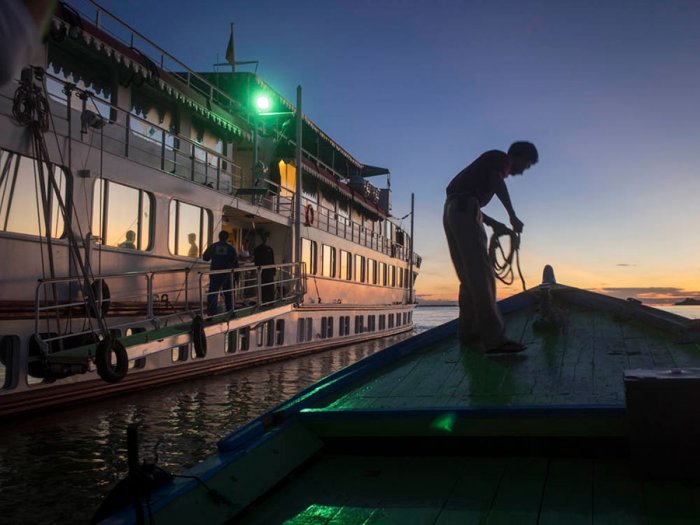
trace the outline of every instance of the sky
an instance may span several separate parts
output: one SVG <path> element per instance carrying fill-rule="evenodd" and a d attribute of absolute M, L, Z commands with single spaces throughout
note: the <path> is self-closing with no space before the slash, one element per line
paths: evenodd
<path fill-rule="evenodd" d="M 424 259 L 415 290 L 420 301 L 456 300 L 458 282 L 449 257 L 441 220 L 446 186 L 455 174 L 486 150 L 507 148 L 514 140 L 531 140 L 539 150 L 541 161 L 521 177 L 508 177 L 507 183 L 517 216 L 525 223 L 520 258 L 527 286 L 539 285 L 544 264 L 551 264 L 560 283 L 654 304 L 672 303 L 686 297 L 700 297 L 700 250 L 697 236 L 700 211 L 700 2 L 694 0 L 538 1 L 356 0 L 340 1 L 200 0 L 196 2 L 143 0 L 104 0 L 100 4 L 195 70 L 210 71 L 214 62 L 223 62 L 231 23 L 235 23 L 236 60 L 259 60 L 258 74 L 292 102 L 297 84 L 303 87 L 303 113 L 362 163 L 387 167 L 391 172 L 393 214 L 399 218 L 409 213 L 411 194 L 415 194 L 415 249 Z M 484 211 L 507 224 L 507 214 L 495 197 Z M 522 290 L 518 280 L 513 287 L 499 286 L 499 299 Z"/>

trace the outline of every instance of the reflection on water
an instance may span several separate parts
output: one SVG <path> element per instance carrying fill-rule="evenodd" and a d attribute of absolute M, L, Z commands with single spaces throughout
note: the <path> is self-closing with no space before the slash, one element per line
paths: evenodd
<path fill-rule="evenodd" d="M 152 460 L 157 443 L 158 463 L 165 469 L 178 472 L 195 464 L 214 452 L 220 438 L 325 376 L 408 336 L 406 335 L 350 346 L 295 359 L 213 377 L 190 381 L 44 415 L 27 420 L 7 423 L 0 430 L 0 514 L 3 524 L 25 523 L 60 524 L 87 523 L 103 497 L 127 469 L 125 439 L 127 425 L 138 423 L 141 434 L 141 459 Z M 418 332 L 456 317 L 456 308 L 426 308 L 417 310 L 414 316 Z"/>

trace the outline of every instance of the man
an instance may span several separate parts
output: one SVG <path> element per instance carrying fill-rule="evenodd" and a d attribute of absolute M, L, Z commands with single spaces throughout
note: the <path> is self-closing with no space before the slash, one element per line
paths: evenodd
<path fill-rule="evenodd" d="M 254 249 L 254 264 L 257 266 L 275 265 L 273 249 L 267 243 L 268 233 L 264 231 L 260 231 L 261 244 Z M 274 299 L 274 286 L 275 268 L 266 268 L 261 271 L 261 297 L 262 303 L 271 303 Z"/>
<path fill-rule="evenodd" d="M 125 236 L 126 240 L 119 244 L 119 247 L 122 248 L 132 249 L 132 250 L 136 249 L 136 243 L 135 245 L 136 235 L 133 230 L 127 230 Z"/>
<path fill-rule="evenodd" d="M 507 233 L 508 227 L 480 212 L 496 194 L 505 208 L 514 231 L 520 234 L 524 226 L 513 209 L 504 179 L 510 175 L 520 175 L 538 161 L 538 152 L 534 145 L 528 142 L 514 142 L 506 153 L 498 150 L 492 150 L 483 154 L 454 177 L 447 187 L 447 197 L 444 208 L 443 221 L 451 257 L 460 281 L 459 300 L 460 311 L 459 334 L 461 344 L 483 343 L 486 353 L 516 353 L 525 350 L 524 346 L 514 341 L 507 340 L 504 335 L 504 322 L 496 303 L 495 275 L 487 252 L 486 235 L 483 224 L 490 226 L 496 235 Z"/>
<path fill-rule="evenodd" d="M 229 270 L 229 272 L 212 274 L 210 276 L 209 291 L 207 298 L 207 308 L 209 316 L 217 314 L 217 309 L 219 292 L 223 287 L 223 292 L 226 308 L 229 313 L 233 314 L 234 310 L 234 306 L 232 298 L 232 287 L 231 271 L 238 266 L 237 254 L 233 246 L 227 242 L 229 235 L 225 230 L 219 233 L 219 241 L 209 246 L 204 253 L 202 258 L 206 261 L 211 261 L 210 270 Z"/>

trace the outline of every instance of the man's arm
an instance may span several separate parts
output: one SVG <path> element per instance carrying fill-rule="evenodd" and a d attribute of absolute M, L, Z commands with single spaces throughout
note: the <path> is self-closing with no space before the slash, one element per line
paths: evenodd
<path fill-rule="evenodd" d="M 515 232 L 521 233 L 524 225 L 518 218 L 514 212 L 507 187 L 504 180 L 499 176 L 496 187 L 496 194 L 508 213 L 511 224 Z"/>

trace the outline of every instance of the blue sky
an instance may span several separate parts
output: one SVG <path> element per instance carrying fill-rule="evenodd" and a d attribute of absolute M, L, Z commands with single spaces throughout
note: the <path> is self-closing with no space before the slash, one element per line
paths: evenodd
<path fill-rule="evenodd" d="M 416 249 L 425 259 L 416 290 L 423 299 L 455 299 L 458 285 L 448 257 L 441 220 L 445 186 L 459 170 L 487 149 L 506 149 L 513 140 L 531 140 L 540 149 L 540 163 L 520 177 L 507 179 L 515 209 L 525 226 L 521 258 L 527 284 L 538 284 L 543 264 L 553 264 L 560 282 L 653 302 L 668 302 L 680 297 L 700 295 L 700 253 L 697 236 L 700 213 L 700 177 L 697 158 L 700 140 L 700 2 L 694 1 L 366 1 L 181 1 L 115 0 L 102 5 L 196 70 L 211 70 L 212 63 L 223 60 L 231 21 L 235 23 L 237 60 L 259 60 L 258 74 L 293 102 L 297 84 L 303 85 L 305 114 L 362 162 L 391 169 L 394 215 L 402 216 L 409 211 L 411 192 L 416 194 Z M 506 217 L 495 198 L 486 211 L 504 221 Z M 501 288 L 500 297 L 514 293 L 518 288 Z"/>

